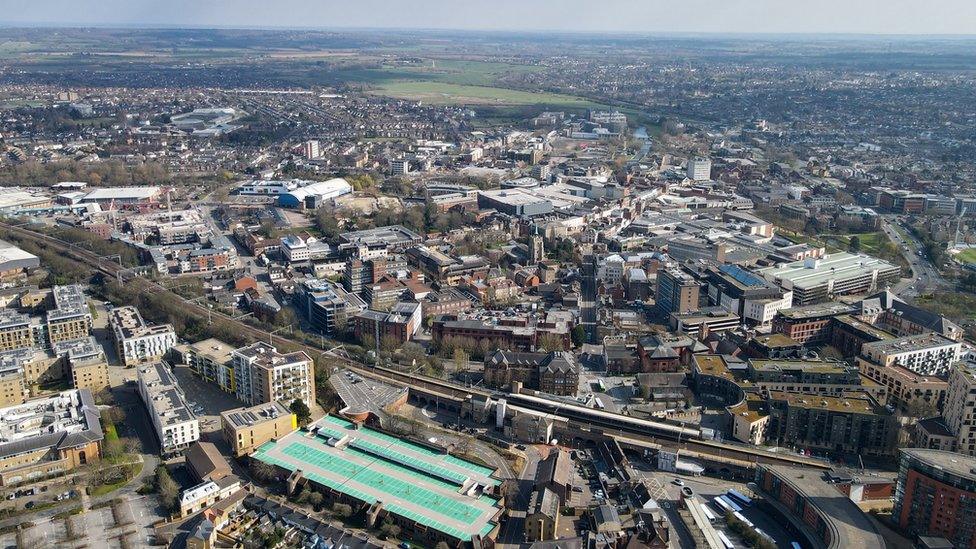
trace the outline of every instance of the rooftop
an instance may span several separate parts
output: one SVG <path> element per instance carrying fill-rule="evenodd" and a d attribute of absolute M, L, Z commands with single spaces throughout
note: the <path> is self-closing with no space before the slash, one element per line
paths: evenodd
<path fill-rule="evenodd" d="M 249 427 L 263 423 L 273 421 L 283 416 L 291 416 L 292 412 L 281 403 L 275 401 L 268 403 L 262 404 L 247 408 L 241 408 L 222 412 L 221 415 L 225 422 L 236 428 Z"/>
<path fill-rule="evenodd" d="M 367 428 L 356 428 L 352 423 L 334 416 L 327 416 L 311 426 L 313 431 L 300 430 L 263 445 L 252 457 L 291 471 L 300 469 L 306 478 L 368 504 L 380 502 L 388 512 L 465 541 L 477 535 L 488 535 L 496 526 L 497 516 L 501 511 L 496 500 L 486 495 L 469 495 L 471 481 L 486 486 L 496 486 L 501 481 L 491 478 L 492 470 L 465 460 Z"/>
<path fill-rule="evenodd" d="M 760 273 L 767 278 L 776 281 L 787 281 L 797 288 L 810 288 L 822 285 L 833 279 L 849 279 L 869 275 L 874 271 L 886 271 L 899 270 L 899 267 L 885 261 L 865 255 L 841 252 L 827 255 L 820 259 L 810 259 L 792 262 L 780 267 L 772 267 L 761 270 Z"/>
<path fill-rule="evenodd" d="M 146 386 L 151 403 L 153 411 L 160 419 L 160 423 L 164 425 L 172 425 L 194 420 L 195 416 L 190 412 L 181 389 L 176 378 L 165 364 L 161 362 L 157 362 L 143 366 L 138 369 L 138 375 L 140 383 Z"/>
<path fill-rule="evenodd" d="M 31 400 L 23 404 L 0 409 L 0 457 L 7 457 L 48 447 L 67 448 L 86 444 L 103 438 L 98 411 L 90 391 L 86 389 L 64 391 L 52 397 Z"/>

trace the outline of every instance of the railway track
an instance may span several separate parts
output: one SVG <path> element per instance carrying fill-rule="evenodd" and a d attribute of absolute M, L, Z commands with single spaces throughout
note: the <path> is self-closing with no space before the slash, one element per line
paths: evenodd
<path fill-rule="evenodd" d="M 132 269 L 126 268 L 111 260 L 100 256 L 89 250 L 51 236 L 0 221 L 0 230 L 27 238 L 87 265 L 96 271 L 125 283 L 139 280 L 146 291 L 154 294 L 167 293 L 180 300 L 187 309 L 201 316 L 211 315 L 232 324 L 244 334 L 258 341 L 266 341 L 299 348 L 315 358 L 327 353 L 332 360 L 363 374 L 375 376 L 394 383 L 446 395 L 462 401 L 470 396 L 490 397 L 505 396 L 488 390 L 474 387 L 464 387 L 439 379 L 378 366 L 369 368 L 363 364 L 320 348 L 311 346 L 287 337 L 280 336 L 250 325 L 223 313 L 185 299 L 157 282 L 134 274 Z M 776 453 L 740 445 L 708 440 L 684 439 L 677 437 L 677 442 L 689 450 L 701 453 L 734 458 L 752 462 L 810 466 L 823 469 L 830 467 L 823 462 L 800 456 Z M 588 424 L 650 442 L 658 440 L 675 440 L 665 435 L 648 436 L 646 429 L 636 427 L 622 428 L 619 422 L 594 417 L 587 419 Z M 559 416 L 558 408 L 554 413 L 551 406 L 535 405 L 529 400 L 518 404 L 536 411 Z M 580 423 L 580 418 L 566 418 Z"/>

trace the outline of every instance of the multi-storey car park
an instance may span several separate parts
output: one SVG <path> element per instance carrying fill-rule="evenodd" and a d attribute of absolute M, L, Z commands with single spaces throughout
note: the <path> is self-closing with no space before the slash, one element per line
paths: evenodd
<path fill-rule="evenodd" d="M 478 539 L 495 539 L 502 507 L 494 494 L 501 482 L 493 476 L 493 470 L 422 445 L 410 442 L 355 424 L 334 416 L 327 416 L 305 429 L 299 430 L 263 445 L 250 457 L 293 473 L 292 480 L 299 474 L 333 501 L 370 507 L 373 520 L 388 519 L 401 526 L 410 538 L 435 544 L 442 540 L 452 546 Z"/>
<path fill-rule="evenodd" d="M 833 296 L 863 293 L 882 287 L 887 283 L 897 281 L 900 276 L 901 268 L 885 261 L 860 254 L 836 253 L 826 255 L 818 260 L 813 258 L 794 262 L 778 267 L 771 267 L 758 271 L 762 276 L 788 290 L 793 290 L 793 305 L 803 306 L 830 300 Z"/>

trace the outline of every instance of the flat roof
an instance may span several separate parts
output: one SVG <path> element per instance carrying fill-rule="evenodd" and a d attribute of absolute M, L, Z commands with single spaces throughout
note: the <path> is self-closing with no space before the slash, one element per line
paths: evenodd
<path fill-rule="evenodd" d="M 852 313 L 855 309 L 850 305 L 838 302 L 823 303 L 780 310 L 778 314 L 783 317 L 795 320 L 837 316 L 841 314 Z"/>
<path fill-rule="evenodd" d="M 857 547 L 863 549 L 883 549 L 887 545 L 868 517 L 853 502 L 834 487 L 823 480 L 818 472 L 808 468 L 762 464 L 759 466 L 765 468 L 803 497 L 807 504 L 818 510 L 821 518 L 831 530 L 831 539 L 830 548 L 842 548 Z M 803 522 L 802 517 L 796 517 L 791 508 L 789 511 L 797 522 Z"/>
<path fill-rule="evenodd" d="M 792 262 L 782 266 L 767 268 L 760 271 L 763 276 L 778 281 L 789 281 L 796 287 L 801 289 L 815 287 L 825 283 L 832 279 L 843 280 L 869 275 L 875 270 L 880 271 L 898 270 L 900 268 L 888 262 L 862 254 L 852 254 L 844 252 L 826 255 L 819 259 L 809 259 Z"/>
<path fill-rule="evenodd" d="M 497 500 L 486 495 L 472 496 L 460 492 L 469 479 L 491 487 L 501 482 L 491 477 L 492 469 L 366 428 L 356 429 L 353 423 L 334 416 L 327 416 L 310 426 L 319 428 L 317 434 L 303 429 L 262 445 L 252 457 L 291 471 L 300 469 L 306 478 L 368 504 L 382 502 L 384 509 L 396 515 L 464 541 L 478 535 L 485 536 L 496 527 L 495 519 L 501 510 Z"/>

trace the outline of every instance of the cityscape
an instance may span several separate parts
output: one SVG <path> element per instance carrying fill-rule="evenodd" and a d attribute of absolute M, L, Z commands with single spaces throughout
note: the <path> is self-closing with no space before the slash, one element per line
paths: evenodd
<path fill-rule="evenodd" d="M 176 23 L 153 18 L 178 12 L 135 0 L 114 19 L 106 9 L 76 14 L 29 6 L 0 29 L 0 547 L 403 549 L 976 549 L 976 37 L 940 31 L 922 17 L 916 34 L 815 26 L 793 33 L 772 25 L 797 5 L 770 15 L 770 26 L 743 30 L 737 17 L 722 35 L 708 26 L 636 32 L 644 7 L 614 33 L 576 1 L 545 28 L 535 7 L 522 14 L 505 0 L 480 25 L 455 25 L 457 14 L 422 17 L 395 1 L 334 8 L 336 20 L 319 22 L 320 7 L 262 20 L 265 7 L 213 24 L 214 11 L 189 11 Z M 715 14 L 688 24 L 719 25 Z"/>

